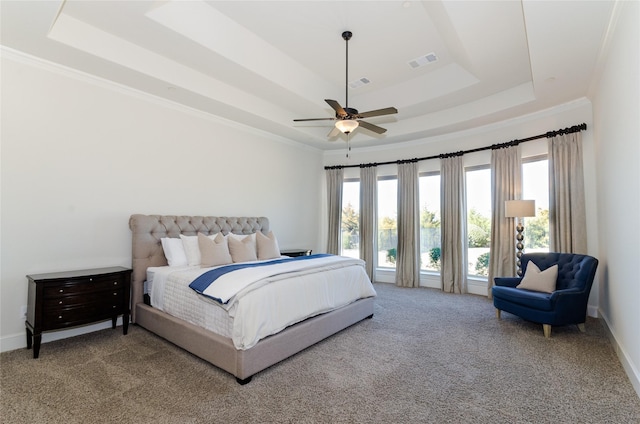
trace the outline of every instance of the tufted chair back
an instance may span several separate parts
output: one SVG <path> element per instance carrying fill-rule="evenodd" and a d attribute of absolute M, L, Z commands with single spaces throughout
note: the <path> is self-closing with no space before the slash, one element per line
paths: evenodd
<path fill-rule="evenodd" d="M 587 294 L 589 293 L 592 285 L 598 263 L 597 259 L 590 256 L 570 253 L 560 253 L 551 252 L 547 253 L 534 253 L 524 254 L 521 259 L 523 275 L 525 275 L 528 262 L 532 261 L 542 270 L 546 269 L 558 263 L 558 274 L 556 290 L 571 289 L 586 290 Z"/>

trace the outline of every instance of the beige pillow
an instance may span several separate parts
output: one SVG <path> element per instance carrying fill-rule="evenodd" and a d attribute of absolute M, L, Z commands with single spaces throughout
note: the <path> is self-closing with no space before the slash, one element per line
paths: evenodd
<path fill-rule="evenodd" d="M 253 261 L 257 260 L 256 244 L 254 235 L 245 236 L 241 236 L 233 234 L 229 234 L 227 238 L 230 253 L 234 263 L 241 262 Z"/>
<path fill-rule="evenodd" d="M 219 232 L 213 239 L 199 232 L 197 236 L 201 259 L 201 267 L 209 267 L 228 264 L 232 263 L 232 260 L 227 243 L 227 239 Z"/>
<path fill-rule="evenodd" d="M 259 260 L 262 260 L 280 258 L 281 256 L 277 240 L 275 236 L 271 230 L 266 236 L 261 232 L 256 232 L 257 256 Z"/>
<path fill-rule="evenodd" d="M 558 264 L 554 265 L 541 272 L 534 262 L 529 261 L 527 265 L 525 276 L 516 288 L 548 293 L 552 293 L 556 288 L 556 283 L 558 272 Z"/>

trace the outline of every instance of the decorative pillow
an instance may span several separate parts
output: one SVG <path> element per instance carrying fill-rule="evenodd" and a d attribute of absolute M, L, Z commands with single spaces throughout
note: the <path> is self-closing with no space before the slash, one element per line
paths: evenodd
<path fill-rule="evenodd" d="M 201 257 L 201 267 L 209 267 L 228 264 L 232 263 L 232 259 L 229 250 L 226 238 L 219 232 L 212 240 L 212 236 L 206 236 L 199 232 L 197 236 L 199 250 Z"/>
<path fill-rule="evenodd" d="M 198 240 L 198 236 L 190 236 L 180 235 L 186 255 L 188 264 L 190 266 L 199 266 L 201 263 L 201 256 L 199 248 Z"/>
<path fill-rule="evenodd" d="M 179 238 L 161 238 L 161 242 L 165 256 L 167 259 L 169 266 L 186 266 L 188 263 L 182 240 Z"/>
<path fill-rule="evenodd" d="M 201 265 L 201 256 L 198 239 L 198 236 L 190 236 L 180 235 L 186 255 L 187 261 L 188 266 L 197 266 Z M 206 236 L 213 241 L 219 233 L 215 233 L 217 234 Z"/>
<path fill-rule="evenodd" d="M 261 232 L 259 231 L 254 234 L 256 234 L 257 256 L 259 260 L 273 259 L 281 257 L 281 256 L 277 240 L 275 236 L 271 230 L 266 236 Z"/>
<path fill-rule="evenodd" d="M 227 238 L 229 249 L 233 262 L 244 262 L 257 260 L 256 243 L 254 234 L 247 236 L 237 235 L 229 233 Z"/>
<path fill-rule="evenodd" d="M 554 265 L 542 271 L 536 265 L 533 261 L 529 261 L 527 265 L 525 276 L 516 288 L 549 293 L 555 291 L 558 272 L 558 264 Z"/>

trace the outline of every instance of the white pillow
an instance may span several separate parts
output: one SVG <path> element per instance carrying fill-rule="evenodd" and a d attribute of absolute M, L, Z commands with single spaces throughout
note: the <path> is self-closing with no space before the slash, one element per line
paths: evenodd
<path fill-rule="evenodd" d="M 232 263 L 232 258 L 230 254 L 226 238 L 221 233 L 217 233 L 216 237 L 206 236 L 199 232 L 197 236 L 199 249 L 201 256 L 201 266 L 205 267 L 209 267 L 228 264 Z"/>
<path fill-rule="evenodd" d="M 257 254 L 255 238 L 255 234 L 253 234 L 246 236 L 232 234 L 230 233 L 227 238 L 230 253 L 234 263 L 241 262 L 253 261 L 257 260 Z"/>
<path fill-rule="evenodd" d="M 556 283 L 558 272 L 558 264 L 554 265 L 542 271 L 536 265 L 533 261 L 529 261 L 527 265 L 525 276 L 516 288 L 548 293 L 552 293 L 556 288 Z"/>
<path fill-rule="evenodd" d="M 187 261 L 189 266 L 196 266 L 200 265 L 201 261 L 201 257 L 198 244 L 198 236 L 186 236 L 181 234 L 180 237 L 183 243 L 183 245 L 186 255 Z"/>
<path fill-rule="evenodd" d="M 182 240 L 179 238 L 161 238 L 161 242 L 165 256 L 167 259 L 169 266 L 186 266 L 188 262 Z"/>
<path fill-rule="evenodd" d="M 259 260 L 273 259 L 281 257 L 281 256 L 277 240 L 275 236 L 271 230 L 266 236 L 261 232 L 259 231 L 254 234 L 256 234 L 257 256 Z"/>

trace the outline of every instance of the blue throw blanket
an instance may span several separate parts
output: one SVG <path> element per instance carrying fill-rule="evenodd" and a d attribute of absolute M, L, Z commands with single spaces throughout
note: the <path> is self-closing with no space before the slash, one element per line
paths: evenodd
<path fill-rule="evenodd" d="M 190 283 L 189 287 L 198 293 L 222 303 L 227 303 L 230 299 L 224 300 L 205 294 L 205 290 L 215 283 L 216 280 L 222 276 L 231 272 L 241 269 L 267 266 L 286 262 L 301 261 L 325 257 L 336 256 L 328 254 L 313 254 L 313 255 L 285 258 L 262 262 L 240 263 L 218 267 L 206 272 L 202 274 Z"/>

